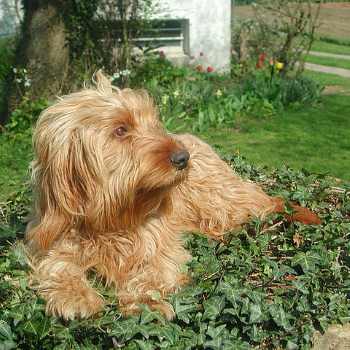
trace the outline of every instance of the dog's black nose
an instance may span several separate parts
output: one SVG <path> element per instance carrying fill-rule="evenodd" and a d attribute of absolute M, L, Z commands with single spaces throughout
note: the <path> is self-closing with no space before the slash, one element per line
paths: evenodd
<path fill-rule="evenodd" d="M 189 152 L 185 150 L 180 150 L 182 151 L 177 151 L 171 154 L 170 159 L 171 163 L 178 169 L 181 170 L 185 168 L 187 166 L 190 156 Z"/>

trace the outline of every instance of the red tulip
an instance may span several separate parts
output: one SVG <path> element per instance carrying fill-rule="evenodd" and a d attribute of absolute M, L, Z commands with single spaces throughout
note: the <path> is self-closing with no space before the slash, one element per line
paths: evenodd
<path fill-rule="evenodd" d="M 266 54 L 265 53 L 261 53 L 260 55 L 259 53 L 258 60 L 258 61 L 256 65 L 256 68 L 259 69 L 263 68 L 265 62 L 266 56 Z"/>

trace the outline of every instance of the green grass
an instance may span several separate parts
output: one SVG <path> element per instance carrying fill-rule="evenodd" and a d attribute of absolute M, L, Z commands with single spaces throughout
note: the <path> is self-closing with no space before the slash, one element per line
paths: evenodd
<path fill-rule="evenodd" d="M 304 74 L 308 77 L 320 83 L 321 85 L 326 86 L 337 86 L 342 87 L 344 91 L 350 90 L 350 79 L 333 74 L 324 73 L 311 71 L 305 71 Z"/>
<path fill-rule="evenodd" d="M 219 147 L 223 152 L 243 154 L 252 164 L 266 165 L 271 168 L 286 165 L 299 169 L 304 168 L 312 172 L 327 173 L 346 180 L 350 180 L 350 164 L 349 160 L 350 148 L 350 100 L 348 96 L 333 95 L 324 97 L 321 106 L 307 108 L 296 111 L 286 111 L 275 117 L 263 120 L 251 120 L 242 121 L 240 130 L 225 129 L 208 131 L 201 136 L 210 143 Z"/>
<path fill-rule="evenodd" d="M 324 57 L 314 56 L 310 54 L 306 58 L 306 62 L 322 65 L 326 66 L 335 67 L 339 68 L 350 69 L 350 60 L 336 58 L 328 57 Z"/>
<path fill-rule="evenodd" d="M 19 136 L 9 136 L 4 134 L 0 134 L 0 189 L 1 187 L 0 196 L 0 203 L 8 198 L 11 193 L 16 191 L 21 187 L 24 182 L 28 181 L 29 174 L 28 171 L 29 164 L 32 157 L 31 135 L 29 131 Z"/>
<path fill-rule="evenodd" d="M 350 40 L 348 40 L 344 38 L 328 36 L 320 36 L 318 40 L 327 43 L 329 43 L 344 46 L 350 46 Z"/>
<path fill-rule="evenodd" d="M 350 55 L 350 46 L 342 45 L 334 43 L 326 42 L 321 40 L 317 40 L 313 43 L 312 48 L 312 50 L 315 51 L 325 52 L 328 53 L 337 54 Z"/>
<path fill-rule="evenodd" d="M 1 120 L 6 118 L 1 118 L 1 116 L 5 111 L 5 101 L 7 92 L 6 83 L 6 78 L 10 71 L 12 66 L 12 62 L 14 61 L 14 54 L 15 42 L 14 38 L 0 38 L 0 121 Z"/>

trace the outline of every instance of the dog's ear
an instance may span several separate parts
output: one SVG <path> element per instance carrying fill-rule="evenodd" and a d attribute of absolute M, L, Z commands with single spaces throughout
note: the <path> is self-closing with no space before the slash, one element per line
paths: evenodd
<path fill-rule="evenodd" d="M 36 131 L 34 139 L 34 146 L 36 154 L 36 159 L 33 163 L 33 180 L 38 197 L 36 210 L 38 225 L 34 225 L 28 232 L 27 237 L 33 244 L 41 249 L 48 249 L 54 241 L 66 233 L 66 230 L 77 225 L 85 219 L 87 208 L 92 206 L 100 190 L 100 183 L 102 167 L 99 158 L 98 146 L 94 140 L 93 135 L 83 134 L 77 131 L 73 131 L 68 135 L 56 137 L 54 133 L 48 133 L 44 126 Z"/>
<path fill-rule="evenodd" d="M 101 69 L 97 71 L 93 79 L 95 81 L 97 88 L 97 90 L 103 93 L 104 94 L 112 94 L 112 85 L 110 81 L 107 76 L 104 75 Z"/>
<path fill-rule="evenodd" d="M 59 207 L 69 215 L 76 216 L 85 215 L 85 208 L 96 194 L 98 184 L 100 177 L 99 171 L 102 171 L 99 158 L 98 146 L 94 141 L 93 135 L 81 135 L 81 132 L 73 131 L 70 136 L 70 140 L 60 146 L 52 156 L 52 158 L 48 160 L 46 169 L 42 179 L 43 182 L 41 190 L 47 192 L 47 199 L 55 201 L 54 205 Z M 89 130 L 84 132 L 88 134 Z"/>

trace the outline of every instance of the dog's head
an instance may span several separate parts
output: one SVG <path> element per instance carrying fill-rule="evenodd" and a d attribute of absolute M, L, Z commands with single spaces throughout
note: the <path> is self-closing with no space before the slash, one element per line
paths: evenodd
<path fill-rule="evenodd" d="M 164 130 L 153 102 L 146 92 L 127 89 L 121 90 L 112 88 L 108 79 L 100 73 L 96 73 L 96 89 L 86 89 L 64 97 L 43 112 L 38 121 L 34 135 L 34 145 L 36 156 L 33 166 L 33 176 L 39 192 L 41 213 L 50 210 L 61 211 L 68 215 L 82 217 L 95 223 L 93 226 L 109 226 L 108 221 L 112 221 L 124 211 L 129 216 L 137 216 L 140 211 L 151 211 L 155 205 L 160 206 L 161 194 L 186 177 L 188 163 L 190 155 L 183 145 Z"/>

